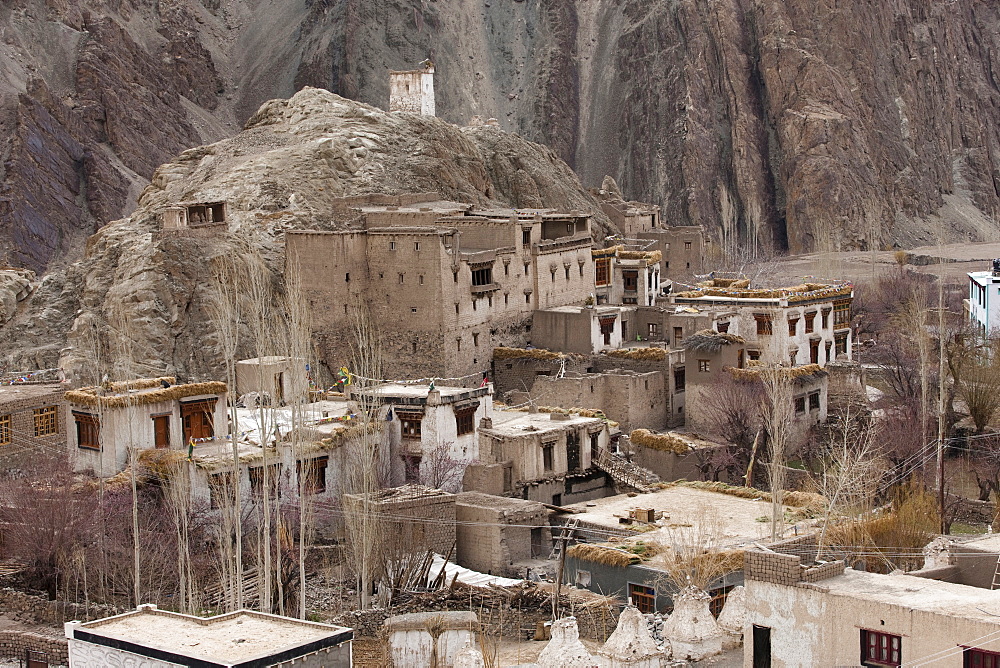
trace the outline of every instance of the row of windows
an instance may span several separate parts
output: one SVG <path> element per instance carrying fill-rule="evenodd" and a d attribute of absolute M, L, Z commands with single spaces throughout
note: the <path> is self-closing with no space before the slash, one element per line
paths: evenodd
<path fill-rule="evenodd" d="M 35 437 L 41 437 L 59 434 L 58 406 L 41 407 L 33 410 L 33 433 Z M 12 416 L 9 414 L 0 416 L 0 445 L 7 445 L 13 443 L 13 435 Z"/>
<path fill-rule="evenodd" d="M 298 460 L 296 464 L 296 472 L 304 495 L 322 494 L 326 491 L 326 474 L 329 461 L 328 456 L 321 456 L 312 459 Z M 265 488 L 270 499 L 280 499 L 282 495 L 280 482 L 281 464 L 271 464 L 266 467 L 262 466 L 249 467 L 248 471 L 251 498 L 263 499 Z M 221 500 L 233 498 L 235 483 L 234 473 L 229 471 L 210 475 L 209 481 L 210 501 L 212 509 L 217 509 L 223 505 Z"/>
<path fill-rule="evenodd" d="M 860 629 L 860 661 L 863 666 L 875 668 L 890 668 L 902 665 L 902 636 L 873 630 Z M 771 667 L 771 628 L 757 625 L 752 626 L 753 649 L 753 666 Z M 1000 653 L 969 647 L 962 647 L 962 665 L 966 668 L 1000 668 Z M 633 587 L 630 583 L 630 596 Z"/>
<path fill-rule="evenodd" d="M 829 314 L 833 312 L 833 328 L 838 328 L 850 325 L 850 300 L 835 301 L 832 309 L 824 309 L 819 312 L 814 311 L 804 314 L 804 333 L 813 333 L 815 329 L 815 321 L 817 313 L 821 316 L 820 329 L 829 329 Z M 773 335 L 773 316 L 769 313 L 755 313 L 753 317 L 756 322 L 756 331 L 758 335 Z M 798 317 L 789 316 L 787 321 L 789 337 L 797 334 Z"/>
<path fill-rule="evenodd" d="M 401 433 L 403 438 L 418 439 L 422 436 L 422 424 L 423 414 L 416 412 L 396 412 L 401 424 Z M 459 436 L 474 433 L 476 405 L 461 409 L 455 410 L 456 432 Z"/>

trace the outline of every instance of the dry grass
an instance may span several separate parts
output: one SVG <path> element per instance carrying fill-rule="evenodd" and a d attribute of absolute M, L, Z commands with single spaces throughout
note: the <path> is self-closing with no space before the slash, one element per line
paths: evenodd
<path fill-rule="evenodd" d="M 817 364 L 808 364 L 790 368 L 784 367 L 779 368 L 780 372 L 787 375 L 792 380 L 798 382 L 804 382 L 813 378 L 820 378 L 828 374 Z M 771 368 L 761 365 L 749 366 L 746 368 L 726 367 L 726 369 L 736 380 L 747 381 L 754 381 L 762 379 L 762 373 Z"/>
<path fill-rule="evenodd" d="M 742 498 L 771 502 L 772 498 L 770 493 L 750 487 L 732 486 L 722 482 L 694 481 L 677 481 L 670 483 L 660 483 L 660 487 L 667 488 L 674 486 L 679 486 L 716 492 Z M 824 496 L 812 492 L 786 491 L 782 493 L 782 502 L 786 506 L 802 509 L 810 513 L 822 512 L 826 507 L 827 502 Z"/>
<path fill-rule="evenodd" d="M 129 406 L 144 405 L 175 400 L 201 395 L 217 395 L 225 393 L 227 389 L 226 383 L 217 381 L 175 385 L 165 388 L 154 389 L 150 391 L 133 394 L 106 396 L 100 394 L 104 389 L 96 387 L 87 387 L 76 390 L 67 391 L 65 397 L 67 401 L 74 404 L 105 408 L 116 408 Z M 160 379 L 147 379 L 143 382 L 155 382 L 150 388 L 160 386 Z M 141 389 L 136 386 L 131 389 Z M 135 383 L 139 381 L 129 381 Z"/>
<path fill-rule="evenodd" d="M 639 555 L 614 546 L 598 544 L 582 543 L 568 548 L 566 555 L 580 560 L 610 566 L 625 567 L 641 563 L 642 559 Z"/>
<path fill-rule="evenodd" d="M 694 299 L 707 296 L 724 297 L 734 299 L 774 299 L 787 298 L 790 303 L 820 299 L 843 297 L 850 297 L 854 289 L 851 284 L 839 284 L 833 285 L 810 283 L 782 288 L 770 289 L 751 289 L 743 281 L 735 282 L 729 286 L 721 287 L 715 284 L 721 279 L 717 279 L 710 285 L 700 286 L 696 289 L 675 293 L 675 297 L 690 299 Z"/>
<path fill-rule="evenodd" d="M 659 451 L 680 454 L 686 453 L 693 449 L 693 445 L 686 440 L 672 433 L 660 434 L 656 434 L 646 429 L 640 428 L 632 431 L 629 438 L 632 443 L 640 446 Z"/>
<path fill-rule="evenodd" d="M 494 360 L 514 359 L 523 358 L 541 360 L 546 360 L 559 359 L 566 356 L 562 353 L 541 349 L 528 349 L 505 347 L 497 347 L 493 349 L 493 356 Z"/>
<path fill-rule="evenodd" d="M 632 348 L 628 349 L 622 349 L 610 351 L 606 354 L 611 357 L 634 360 L 651 361 L 662 361 L 666 359 L 667 355 L 667 350 L 660 348 Z"/>
<path fill-rule="evenodd" d="M 718 332 L 711 329 L 705 329 L 699 331 L 684 341 L 683 346 L 685 349 L 694 351 L 717 352 L 723 345 L 740 344 L 745 344 L 745 339 L 734 334 Z"/>

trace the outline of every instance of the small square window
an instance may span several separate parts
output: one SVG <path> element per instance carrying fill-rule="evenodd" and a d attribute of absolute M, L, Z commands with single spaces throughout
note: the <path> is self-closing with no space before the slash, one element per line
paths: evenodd
<path fill-rule="evenodd" d="M 416 242 L 414 242 L 414 249 L 415 251 L 419 251 L 420 249 L 420 242 L 418 241 Z"/>
<path fill-rule="evenodd" d="M 417 308 L 415 307 L 411 307 L 411 313 L 417 313 Z"/>
<path fill-rule="evenodd" d="M 698 362 L 699 372 L 704 373 L 710 372 L 710 360 L 700 359 Z"/>
<path fill-rule="evenodd" d="M 389 249 L 392 251 L 396 250 L 396 242 L 394 241 L 390 241 L 389 244 Z"/>

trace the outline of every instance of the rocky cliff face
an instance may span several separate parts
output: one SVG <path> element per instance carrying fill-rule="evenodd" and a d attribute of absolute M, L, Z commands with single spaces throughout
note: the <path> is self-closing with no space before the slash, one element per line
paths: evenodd
<path fill-rule="evenodd" d="M 931 243 L 940 232 L 947 240 L 996 238 L 1000 201 L 1000 5 L 984 0 L 593 0 L 338 0 L 82 0 L 11 0 L 0 7 L 0 215 L 0 259 L 35 270 L 65 261 L 99 225 L 130 212 L 155 166 L 188 147 L 232 134 L 266 99 L 283 97 L 308 84 L 384 108 L 388 94 L 387 69 L 408 68 L 429 55 L 436 61 L 439 116 L 461 124 L 474 115 L 498 117 L 502 127 L 549 146 L 594 187 L 606 173 L 616 177 L 627 197 L 658 202 L 670 223 L 702 223 L 731 248 L 775 247 L 801 251 Z"/>
<path fill-rule="evenodd" d="M 10 320 L 0 331 L 0 367 L 23 369 L 62 367 L 74 380 L 91 380 L 115 365 L 122 352 L 105 350 L 100 342 L 109 328 L 122 328 L 134 366 L 127 375 L 174 375 L 199 379 L 223 377 L 210 307 L 214 287 L 213 261 L 220 256 L 252 250 L 261 254 L 277 287 L 281 285 L 284 262 L 283 233 L 290 229 L 345 229 L 355 218 L 339 198 L 374 193 L 437 192 L 445 198 L 485 206 L 553 207 L 601 211 L 597 202 L 552 150 L 489 126 L 461 128 L 436 118 L 386 112 L 318 89 L 305 88 L 289 100 L 269 100 L 250 119 L 245 130 L 230 138 L 188 150 L 156 169 L 130 217 L 107 224 L 88 239 L 82 260 L 49 272 L 29 297 L 31 273 L 0 271 L 0 322 Z M 161 213 L 170 205 L 186 202 L 226 202 L 227 225 L 179 231 L 163 230 Z M 594 216 L 598 231 L 610 231 L 610 221 L 601 213 Z"/>

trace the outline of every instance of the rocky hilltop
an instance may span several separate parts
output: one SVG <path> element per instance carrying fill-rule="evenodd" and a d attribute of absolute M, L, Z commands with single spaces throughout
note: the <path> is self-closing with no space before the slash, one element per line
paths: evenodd
<path fill-rule="evenodd" d="M 209 305 L 213 289 L 212 258 L 250 248 L 261 253 L 279 287 L 284 263 L 283 232 L 290 229 L 344 229 L 357 219 L 340 198 L 375 193 L 437 192 L 444 198 L 483 206 L 548 207 L 600 211 L 600 207 L 571 170 L 552 150 L 491 126 L 461 128 L 437 118 L 387 112 L 308 86 L 289 100 L 268 100 L 249 120 L 243 131 L 228 139 L 191 149 L 157 168 L 131 216 L 106 225 L 88 239 L 82 260 L 51 271 L 30 290 L 31 272 L 0 271 L 0 325 L 0 368 L 27 369 L 63 367 L 73 379 L 93 378 L 95 367 L 110 368 L 115 359 L 94 359 L 95 341 L 108 326 L 124 321 L 131 358 L 138 364 L 129 374 L 205 379 L 223 376 Z M 162 213 L 173 204 L 189 202 L 226 202 L 226 226 L 174 231 L 162 229 Z M 609 220 L 601 212 L 594 217 L 597 230 L 609 230 Z"/>
<path fill-rule="evenodd" d="M 931 244 L 940 231 L 949 241 L 996 238 L 1000 191 L 1000 4 L 983 0 L 513 0 L 291 0 L 9 0 L 0 5 L 0 217 L 0 259 L 36 271 L 77 258 L 84 238 L 105 222 L 129 213 L 156 166 L 188 147 L 234 134 L 266 99 L 288 97 L 307 84 L 383 108 L 388 99 L 387 69 L 406 69 L 429 56 L 437 63 L 438 114 L 450 122 L 464 123 L 473 115 L 498 118 L 503 128 L 552 147 L 592 187 L 607 173 L 616 178 L 627 197 L 660 203 L 669 222 L 703 224 L 726 243 L 804 251 Z"/>

